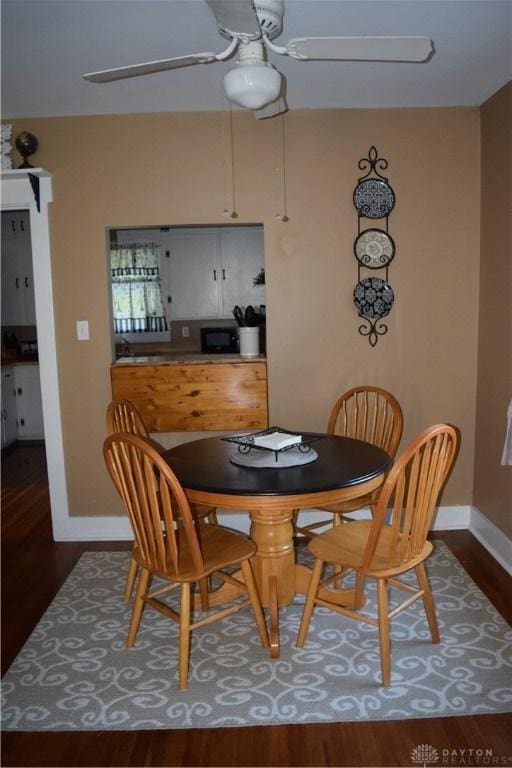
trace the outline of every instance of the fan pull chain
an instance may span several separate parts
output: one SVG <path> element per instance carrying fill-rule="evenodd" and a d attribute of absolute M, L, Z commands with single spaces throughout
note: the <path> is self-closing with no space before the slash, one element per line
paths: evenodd
<path fill-rule="evenodd" d="M 275 170 L 277 189 L 276 198 L 277 196 L 277 202 L 275 219 L 282 222 L 288 222 L 286 194 L 286 178 L 285 155 L 285 131 L 284 114 L 275 119 L 278 133 L 277 146 L 277 160 Z"/>
<path fill-rule="evenodd" d="M 239 217 L 236 211 L 235 192 L 234 140 L 232 108 L 230 104 L 223 109 L 223 159 L 224 181 L 224 204 L 223 215 L 228 216 L 234 219 Z"/>

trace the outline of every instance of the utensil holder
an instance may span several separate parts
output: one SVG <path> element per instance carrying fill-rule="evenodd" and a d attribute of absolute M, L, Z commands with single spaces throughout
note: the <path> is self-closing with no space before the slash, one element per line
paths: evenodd
<path fill-rule="evenodd" d="M 240 356 L 250 358 L 259 356 L 259 329 L 256 325 L 255 327 L 239 327 L 240 351 Z"/>

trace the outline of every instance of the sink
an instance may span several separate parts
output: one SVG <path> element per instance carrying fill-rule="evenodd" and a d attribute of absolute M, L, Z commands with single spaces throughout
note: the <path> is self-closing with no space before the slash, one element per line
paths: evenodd
<path fill-rule="evenodd" d="M 116 362 L 123 362 L 133 360 L 135 359 L 142 360 L 162 359 L 166 355 L 163 353 L 152 353 L 130 352 L 124 352 L 116 354 Z"/>

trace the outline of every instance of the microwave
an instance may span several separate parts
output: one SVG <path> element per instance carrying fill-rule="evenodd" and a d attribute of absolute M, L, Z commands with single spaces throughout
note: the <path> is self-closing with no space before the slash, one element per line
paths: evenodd
<path fill-rule="evenodd" d="M 18 344 L 19 354 L 21 358 L 28 359 L 38 359 L 38 344 L 37 340 L 30 340 L 28 341 L 19 341 Z"/>
<path fill-rule="evenodd" d="M 216 353 L 220 354 L 225 353 L 239 353 L 239 340 L 236 326 L 222 327 L 216 326 L 210 327 L 201 327 L 201 353 Z"/>

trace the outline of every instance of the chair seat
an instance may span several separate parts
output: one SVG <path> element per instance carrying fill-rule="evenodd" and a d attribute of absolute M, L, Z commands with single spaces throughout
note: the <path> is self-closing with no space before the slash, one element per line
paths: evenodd
<path fill-rule="evenodd" d="M 219 526 L 203 525 L 201 529 L 201 540 L 204 569 L 200 572 L 194 567 L 187 540 L 185 531 L 182 527 L 177 530 L 177 542 L 179 553 L 179 573 L 169 561 L 166 571 L 157 571 L 151 566 L 143 561 L 140 551 L 135 545 L 132 555 L 139 565 L 150 570 L 162 577 L 177 582 L 192 582 L 203 578 L 215 571 L 240 562 L 249 558 L 255 554 L 257 548 L 253 541 L 241 534 Z"/>
<path fill-rule="evenodd" d="M 348 525 L 335 527 L 311 540 L 308 546 L 311 553 L 317 558 L 325 562 L 334 563 L 352 568 L 361 569 L 370 531 L 373 521 L 355 521 Z M 392 575 L 409 569 L 426 558 L 431 553 L 433 546 L 429 541 L 425 541 L 422 549 L 414 559 L 408 560 L 405 566 L 399 564 L 398 558 L 395 567 L 390 559 L 389 555 L 392 538 L 392 530 L 390 526 L 383 525 L 381 530 L 377 545 L 369 568 L 364 571 L 366 575 Z"/>

